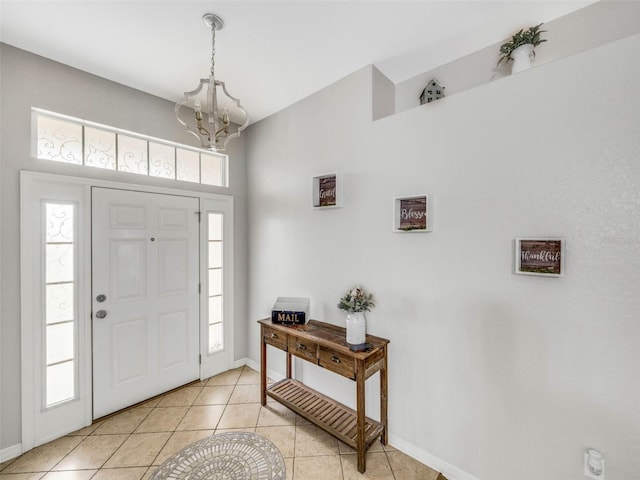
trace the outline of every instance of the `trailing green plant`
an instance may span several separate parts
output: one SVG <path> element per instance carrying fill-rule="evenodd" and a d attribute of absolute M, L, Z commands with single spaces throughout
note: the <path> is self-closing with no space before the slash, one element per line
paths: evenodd
<path fill-rule="evenodd" d="M 517 48 L 526 44 L 530 44 L 537 47 L 539 44 L 548 41 L 545 39 L 541 39 L 541 34 L 547 32 L 539 28 L 543 25 L 541 23 L 526 30 L 522 29 L 513 35 L 510 41 L 501 45 L 500 50 L 501 55 L 498 62 L 498 66 L 503 62 L 508 62 L 512 60 L 511 53 Z"/>

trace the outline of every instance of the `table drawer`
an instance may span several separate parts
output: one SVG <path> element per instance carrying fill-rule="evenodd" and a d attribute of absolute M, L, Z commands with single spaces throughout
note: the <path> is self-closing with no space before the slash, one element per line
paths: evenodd
<path fill-rule="evenodd" d="M 318 345 L 314 342 L 290 335 L 288 337 L 288 352 L 292 354 L 317 364 L 317 353 Z"/>
<path fill-rule="evenodd" d="M 349 356 L 321 346 L 319 352 L 319 365 L 327 369 L 351 379 L 355 379 L 355 370 L 354 359 Z"/>
<path fill-rule="evenodd" d="M 263 333 L 264 341 L 269 344 L 275 347 L 287 351 L 287 334 L 277 331 L 274 329 L 267 326 L 263 326 Z"/>

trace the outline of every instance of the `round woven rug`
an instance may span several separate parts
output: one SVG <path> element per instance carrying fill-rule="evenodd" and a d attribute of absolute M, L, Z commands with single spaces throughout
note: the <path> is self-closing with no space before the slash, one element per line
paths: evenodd
<path fill-rule="evenodd" d="M 203 439 L 188 446 L 167 459 L 151 477 L 151 480 L 180 479 L 201 480 L 286 480 L 286 471 L 283 457 L 281 453 L 271 441 L 257 434 L 245 432 L 229 432 L 214 435 Z"/>

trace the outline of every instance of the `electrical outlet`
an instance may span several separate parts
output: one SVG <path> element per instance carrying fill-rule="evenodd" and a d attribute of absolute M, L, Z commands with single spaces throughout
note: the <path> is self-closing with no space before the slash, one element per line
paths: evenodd
<path fill-rule="evenodd" d="M 586 478 L 597 480 L 605 480 L 605 462 L 601 454 L 595 450 L 589 449 L 584 454 L 584 474 Z"/>

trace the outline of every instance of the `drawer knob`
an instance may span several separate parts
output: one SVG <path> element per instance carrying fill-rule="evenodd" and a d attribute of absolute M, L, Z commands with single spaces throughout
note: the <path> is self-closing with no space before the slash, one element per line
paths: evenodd
<path fill-rule="evenodd" d="M 271 333 L 271 338 L 273 339 L 277 339 L 278 337 L 279 336 L 275 333 Z"/>
<path fill-rule="evenodd" d="M 340 362 L 340 359 L 338 357 L 334 356 L 332 356 L 331 361 L 337 364 L 341 363 Z"/>
<path fill-rule="evenodd" d="M 298 344 L 296 345 L 298 349 L 302 350 L 306 350 L 306 346 L 300 343 L 296 343 Z"/>

